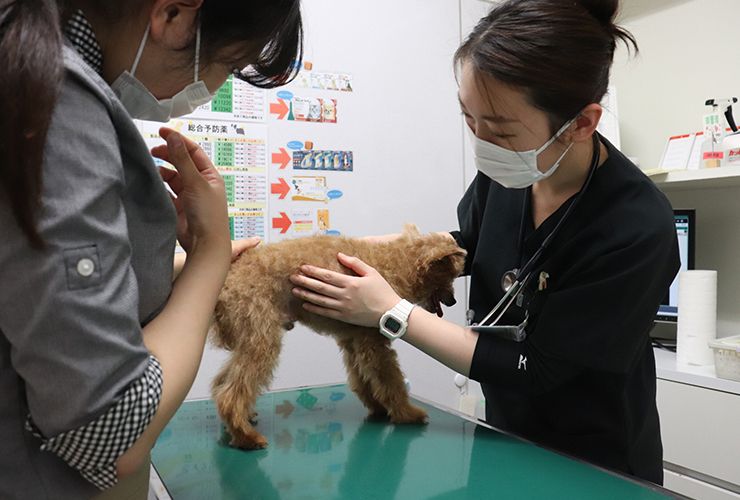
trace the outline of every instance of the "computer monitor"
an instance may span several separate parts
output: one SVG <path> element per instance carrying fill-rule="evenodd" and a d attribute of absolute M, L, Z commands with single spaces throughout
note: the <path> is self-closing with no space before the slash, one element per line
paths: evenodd
<path fill-rule="evenodd" d="M 680 271 L 690 270 L 694 269 L 695 247 L 695 210 L 674 210 L 674 219 L 677 235 L 681 264 Z M 676 323 L 678 315 L 678 274 L 670 287 L 669 291 L 663 302 L 660 306 L 656 317 L 656 321 L 661 322 Z"/>

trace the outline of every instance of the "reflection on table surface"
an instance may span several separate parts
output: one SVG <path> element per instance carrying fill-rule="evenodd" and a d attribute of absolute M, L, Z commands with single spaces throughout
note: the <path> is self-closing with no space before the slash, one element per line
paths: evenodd
<path fill-rule="evenodd" d="M 152 460 L 174 500 L 239 499 L 403 499 L 558 498 L 641 499 L 666 498 L 662 493 L 475 424 L 458 416 L 419 402 L 430 413 L 430 423 L 426 426 L 395 426 L 385 421 L 368 421 L 364 407 L 346 386 L 338 385 L 271 393 L 262 396 L 257 402 L 258 422 L 256 428 L 271 441 L 267 450 L 243 451 L 225 446 L 224 431 L 212 400 L 186 402 L 162 434 L 152 454 Z"/>

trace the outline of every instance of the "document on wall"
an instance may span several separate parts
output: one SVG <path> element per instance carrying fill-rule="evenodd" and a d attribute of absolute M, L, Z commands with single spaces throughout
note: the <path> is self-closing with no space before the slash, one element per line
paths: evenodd
<path fill-rule="evenodd" d="M 265 89 L 254 87 L 240 80 L 230 76 L 221 88 L 216 92 L 212 101 L 197 108 L 188 118 L 193 119 L 240 121 L 263 123 L 266 119 L 267 93 Z"/>
<path fill-rule="evenodd" d="M 229 210 L 230 226 L 232 239 L 240 239 L 254 236 L 265 237 L 267 210 L 267 127 L 246 122 L 196 119 L 173 119 L 166 126 L 179 132 L 197 143 L 208 156 L 224 179 Z M 140 129 L 149 148 L 164 142 L 159 136 L 158 131 L 162 124 L 153 122 L 140 122 Z"/>

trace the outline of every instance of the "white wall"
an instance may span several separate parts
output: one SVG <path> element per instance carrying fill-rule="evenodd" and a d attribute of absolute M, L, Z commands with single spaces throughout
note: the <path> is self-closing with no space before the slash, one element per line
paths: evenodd
<path fill-rule="evenodd" d="M 635 59 L 628 60 L 625 49 L 619 48 L 612 74 L 612 82 L 618 88 L 620 124 L 623 150 L 628 156 L 637 156 L 643 169 L 657 167 L 666 139 L 672 135 L 700 130 L 702 116 L 708 109 L 702 104 L 710 97 L 740 96 L 740 65 L 736 40 L 740 23 L 740 0 L 662 0 L 658 2 L 628 0 L 623 11 L 628 16 L 623 24 L 636 36 L 641 54 Z M 730 189 L 672 191 L 667 194 L 675 208 L 697 208 L 696 268 L 718 269 L 718 336 L 740 334 L 740 261 L 737 250 L 740 246 L 740 190 Z M 735 113 L 740 118 L 740 106 Z"/>
<path fill-rule="evenodd" d="M 466 37 L 472 30 L 481 18 L 485 16 L 493 6 L 491 2 L 480 0 L 460 0 L 460 27 L 461 41 L 464 41 Z M 477 173 L 472 152 L 472 144 L 467 133 L 465 121 L 461 120 L 460 127 L 464 143 L 463 151 L 464 179 L 464 184 L 466 188 L 472 181 Z M 471 405 L 476 417 L 484 419 L 484 411 L 485 407 L 483 394 L 479 383 L 469 380 L 465 389 L 470 399 L 468 408 L 463 410 L 471 413 Z M 465 305 L 469 300 L 469 279 L 465 278 Z M 459 392 L 455 386 L 455 402 L 447 406 L 454 407 L 460 403 Z"/>

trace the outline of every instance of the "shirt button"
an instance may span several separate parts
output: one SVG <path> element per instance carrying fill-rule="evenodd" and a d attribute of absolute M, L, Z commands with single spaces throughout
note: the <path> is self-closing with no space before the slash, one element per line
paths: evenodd
<path fill-rule="evenodd" d="M 77 266 L 77 271 L 80 276 L 87 277 L 91 276 L 95 270 L 95 266 L 92 260 L 88 258 L 83 258 L 78 261 Z"/>

